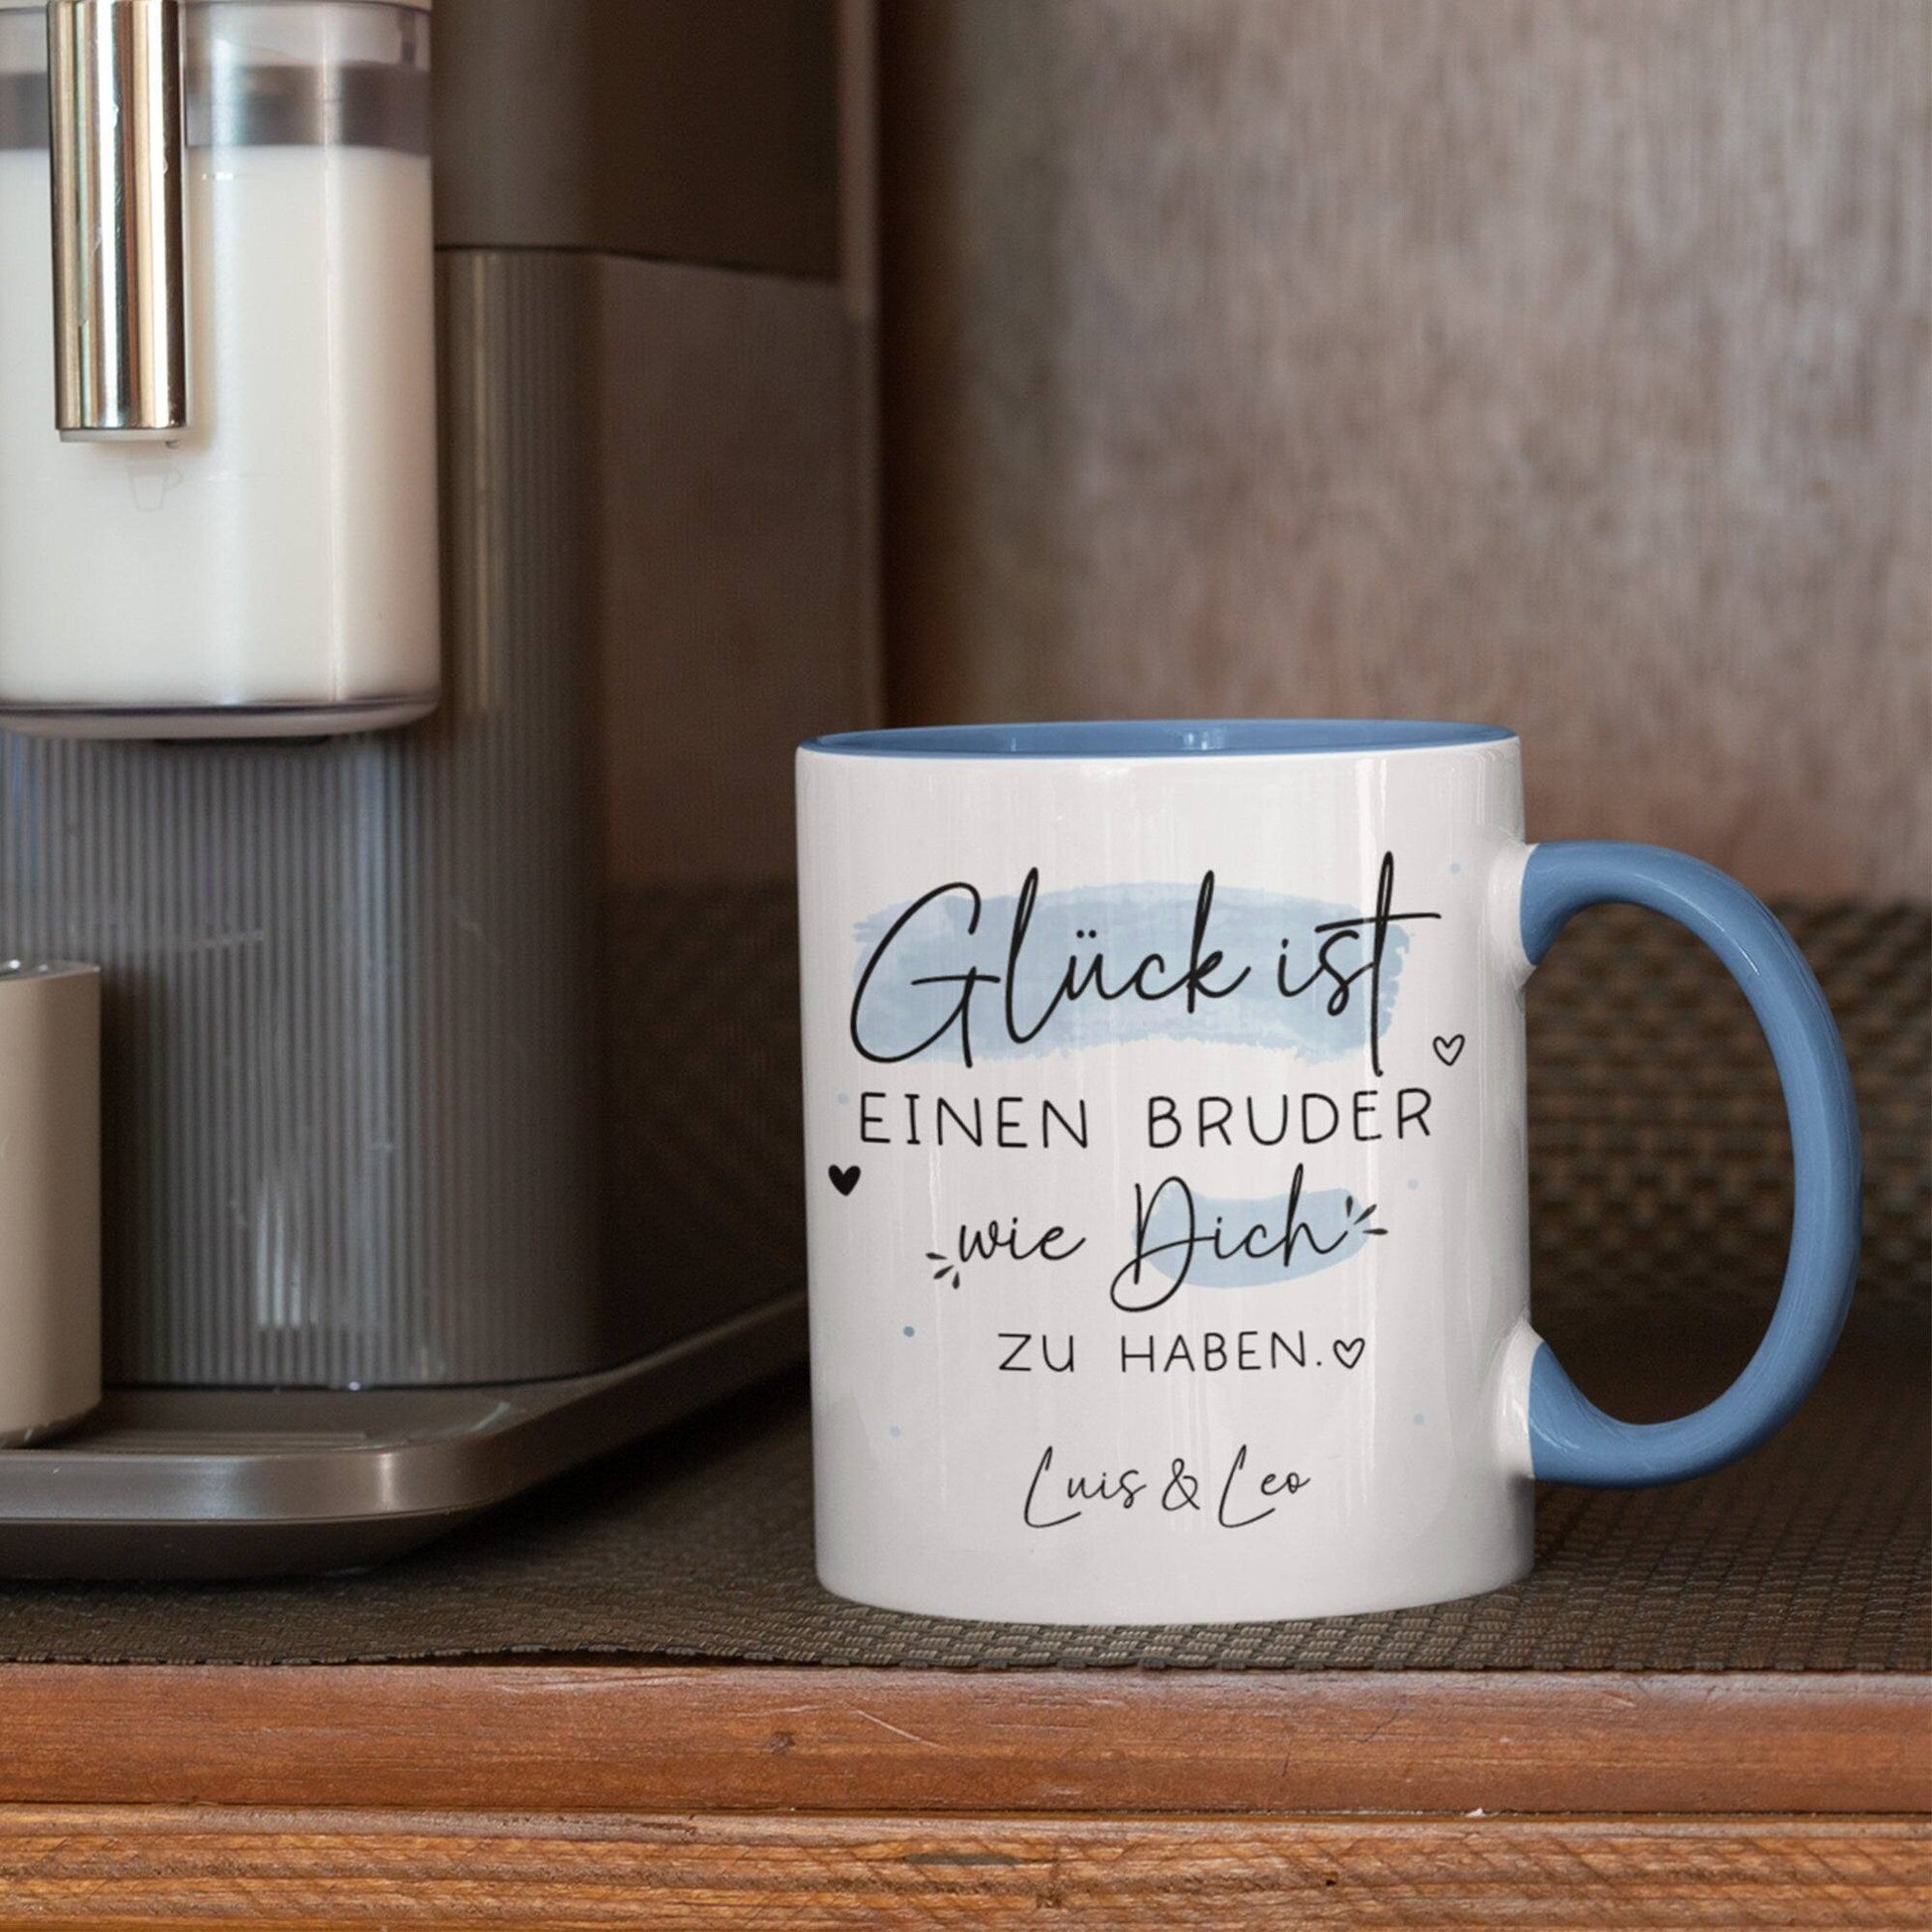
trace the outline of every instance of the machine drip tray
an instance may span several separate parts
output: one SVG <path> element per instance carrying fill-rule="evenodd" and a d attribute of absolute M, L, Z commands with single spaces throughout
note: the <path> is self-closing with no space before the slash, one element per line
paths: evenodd
<path fill-rule="evenodd" d="M 800 1293 L 608 1371 L 548 1381 L 369 1391 L 117 1389 L 77 1428 L 43 1446 L 0 1450 L 0 1576 L 21 1579 L 208 1579 L 320 1573 L 364 1567 L 417 1546 L 553 1475 L 663 1426 L 796 1361 L 805 1346 L 805 1300 Z"/>

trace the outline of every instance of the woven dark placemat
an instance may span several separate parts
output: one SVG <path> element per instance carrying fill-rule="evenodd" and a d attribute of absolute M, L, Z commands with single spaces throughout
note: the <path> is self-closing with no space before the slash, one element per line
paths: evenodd
<path fill-rule="evenodd" d="M 1742 993 L 1708 951 L 1678 926 L 1632 907 L 1603 907 L 1585 913 L 1568 928 L 1530 984 L 1528 1000 L 1533 1284 L 1538 1326 L 1560 1341 L 1570 1311 L 1644 1307 L 1686 1295 L 1711 1313 L 1767 1316 L 1781 1276 L 1791 1209 L 1790 1148 L 1776 1072 Z M 1913 905 L 1778 903 L 1777 909 L 1817 972 L 1842 1031 L 1857 1086 L 1866 1172 L 1862 1303 L 1925 1309 L 1932 1284 L 1932 911 Z"/>
<path fill-rule="evenodd" d="M 876 1611 L 829 1597 L 811 1576 L 809 1419 L 797 1378 L 567 1478 L 429 1549 L 362 1577 L 262 1585 L 14 1587 L 0 1593 L 0 1651 L 12 1658 L 286 1662 L 550 1651 L 931 1667 L 1107 1666 L 1400 1669 L 1921 1670 L 1932 1668 L 1926 1553 L 1927 1334 L 1920 1323 L 1882 1321 L 1853 1338 L 1798 1421 L 1755 1457 L 1704 1481 L 1637 1494 L 1549 1489 L 1540 1500 L 1538 1569 L 1527 1583 L 1483 1596 L 1412 1611 L 1289 1623 L 1100 1630 L 957 1622 Z M 1656 1413 L 1700 1344 L 1683 1329 L 1633 1337 L 1617 1328 L 1576 1359 L 1580 1380 L 1631 1414 Z"/>
<path fill-rule="evenodd" d="M 294 1662 L 534 1652 L 657 1655 L 921 1667 L 1141 1666 L 1294 1669 L 1932 1671 L 1928 1470 L 1932 1426 L 1932 1335 L 1925 1312 L 1932 1226 L 1927 1128 L 1932 916 L 1911 907 L 1783 908 L 1819 969 L 1858 1067 L 1868 1167 L 1865 1268 L 1852 1325 L 1822 1385 L 1786 1432 L 1738 1466 L 1693 1484 L 1630 1494 L 1549 1488 L 1540 1499 L 1537 1573 L 1521 1586 L 1448 1605 L 1360 1618 L 1173 1629 L 1075 1630 L 918 1619 L 841 1603 L 811 1578 L 809 1443 L 802 1385 L 796 1377 L 565 1478 L 429 1549 L 363 1577 L 254 1585 L 0 1586 L 0 1655 L 17 1659 Z M 1708 1400 L 1747 1356 L 1780 1274 L 1788 1211 L 1788 1162 L 1774 1080 L 1742 999 L 1708 959 L 1661 922 L 1603 912 L 1579 923 L 1538 977 L 1531 1003 L 1538 1319 L 1590 1395 L 1636 1420 Z"/>

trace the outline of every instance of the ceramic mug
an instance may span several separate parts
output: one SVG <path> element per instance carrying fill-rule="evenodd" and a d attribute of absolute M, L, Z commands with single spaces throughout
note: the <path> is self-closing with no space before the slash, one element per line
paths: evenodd
<path fill-rule="evenodd" d="M 1148 1624 L 1359 1613 L 1459 1597 L 1522 1579 L 1532 1564 L 1534 1479 L 1631 1487 L 1698 1476 L 1742 1454 L 1780 1426 L 1814 1383 L 1844 1322 L 1860 1245 L 1860 1157 L 1849 1070 L 1823 995 L 1783 927 L 1743 887 L 1691 857 L 1639 845 L 1523 842 L 1519 741 L 1503 729 L 1414 722 L 1241 722 L 995 726 L 851 733 L 802 746 L 797 766 L 817 1563 L 827 1588 L 877 1606 L 978 1619 Z M 1767 1335 L 1736 1383 L 1704 1410 L 1662 1425 L 1616 1422 L 1583 1398 L 1529 1322 L 1523 985 L 1569 917 L 1606 900 L 1650 906 L 1696 931 L 1735 974 L 1763 1026 L 1783 1081 L 1796 1158 L 1790 1266 Z"/>

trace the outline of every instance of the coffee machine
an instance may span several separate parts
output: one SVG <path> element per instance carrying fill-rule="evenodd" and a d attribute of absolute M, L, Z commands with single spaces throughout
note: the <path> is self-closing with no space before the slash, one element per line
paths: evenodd
<path fill-rule="evenodd" d="M 0 473 L 0 526 L 39 529 L 1 596 L 0 634 L 0 958 L 94 961 L 102 970 L 103 1405 L 68 1435 L 0 1454 L 0 1575 L 207 1576 L 344 1569 L 380 1559 L 795 1359 L 804 1340 L 788 751 L 800 736 L 876 715 L 867 8 L 844 0 L 0 0 L 0 168 L 35 191 L 0 197 L 0 354 L 36 355 L 33 414 L 0 400 L 0 433 L 33 453 Z M 377 266 L 366 301 L 301 262 L 303 209 L 353 222 L 360 195 L 368 232 L 324 246 Z M 119 280 L 62 279 L 62 210 L 121 228 Z M 155 144 L 138 191 L 103 208 L 97 161 L 111 132 Z M 411 235 L 426 229 L 433 155 L 436 245 L 414 354 Z M 104 463 L 60 499 L 72 447 Z M 419 370 L 433 421 L 411 423 Z"/>

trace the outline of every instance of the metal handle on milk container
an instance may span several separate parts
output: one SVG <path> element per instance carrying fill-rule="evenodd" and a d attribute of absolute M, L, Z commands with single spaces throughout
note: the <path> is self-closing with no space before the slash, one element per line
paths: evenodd
<path fill-rule="evenodd" d="M 181 37 L 178 0 L 50 0 L 48 12 L 49 92 L 53 204 L 56 418 L 63 439 L 165 438 L 183 431 L 188 419 L 185 293 L 182 226 L 183 143 Z"/>

